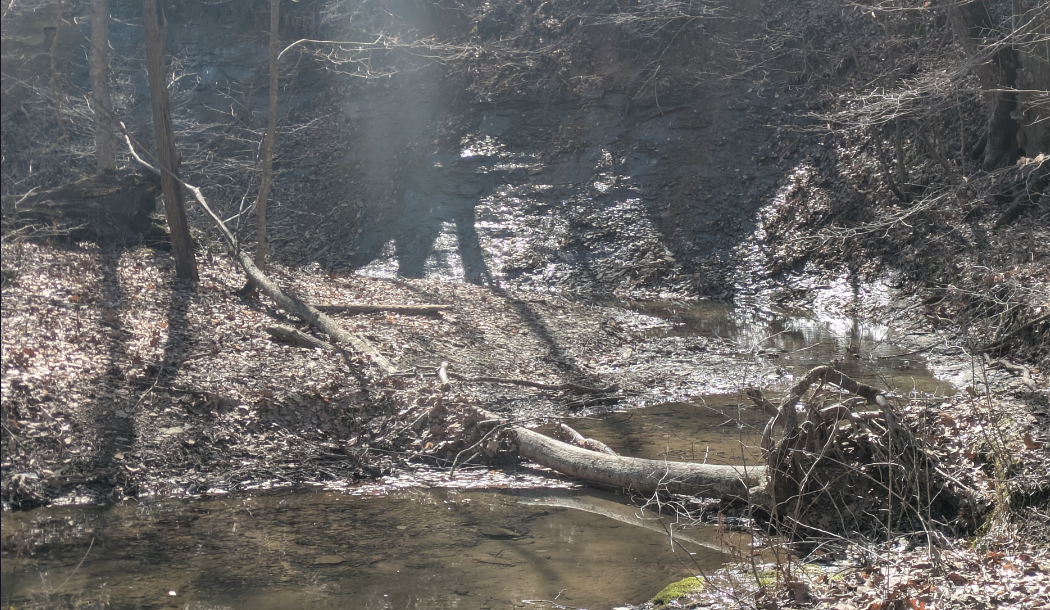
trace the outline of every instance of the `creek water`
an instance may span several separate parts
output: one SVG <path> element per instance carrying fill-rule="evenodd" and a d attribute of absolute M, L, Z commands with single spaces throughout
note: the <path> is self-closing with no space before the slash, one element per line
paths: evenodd
<path fill-rule="evenodd" d="M 64 508 L 4 516 L 4 539 L 27 538 L 41 544 L 32 554 L 5 553 L 2 596 L 4 605 L 80 603 L 86 608 L 105 601 L 115 608 L 391 608 L 509 608 L 553 606 L 606 607 L 626 601 L 642 602 L 664 583 L 689 576 L 696 567 L 715 569 L 728 558 L 716 549 L 716 532 L 706 527 L 679 533 L 674 554 L 657 517 L 627 506 L 616 495 L 593 491 L 415 489 L 378 496 L 300 490 L 246 497 L 149 502 L 106 508 Z"/>
<path fill-rule="evenodd" d="M 66 506 L 2 515 L 3 563 L 0 603 L 15 607 L 67 607 L 237 609 L 318 608 L 604 608 L 645 601 L 667 583 L 721 566 L 751 541 L 739 534 L 724 539 L 712 526 L 685 526 L 628 504 L 624 497 L 565 482 L 552 486 L 551 474 L 525 468 L 518 471 L 468 471 L 454 478 L 435 470 L 406 473 L 358 488 L 281 490 L 251 495 L 152 500 L 107 507 Z M 935 393 L 947 387 L 894 345 L 887 329 L 782 316 L 749 323 L 719 305 L 644 304 L 632 308 L 667 319 L 668 325 L 650 330 L 653 336 L 682 334 L 729 337 L 783 369 L 784 385 L 810 367 L 836 359 L 848 375 L 904 393 Z M 659 459 L 754 465 L 760 459 L 756 445 L 766 417 L 735 395 L 717 394 L 568 422 L 583 434 L 604 441 L 622 454 Z M 668 529 L 674 529 L 676 544 L 670 544 Z"/>

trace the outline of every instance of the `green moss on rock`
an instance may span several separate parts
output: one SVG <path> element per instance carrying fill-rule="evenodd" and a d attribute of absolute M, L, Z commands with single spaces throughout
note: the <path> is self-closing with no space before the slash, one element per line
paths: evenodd
<path fill-rule="evenodd" d="M 655 607 L 660 607 L 691 594 L 701 591 L 704 587 L 704 582 L 700 579 L 696 577 L 688 577 L 677 582 L 670 584 L 653 597 L 651 601 Z"/>

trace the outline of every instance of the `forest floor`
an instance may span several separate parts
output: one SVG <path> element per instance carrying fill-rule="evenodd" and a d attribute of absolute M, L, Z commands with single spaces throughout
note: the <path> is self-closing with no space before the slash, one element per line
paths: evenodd
<path fill-rule="evenodd" d="M 660 331 L 671 327 L 667 320 L 617 307 L 586 304 L 555 296 L 514 294 L 498 288 L 428 280 L 388 280 L 272 266 L 271 274 L 295 294 L 315 304 L 361 303 L 450 305 L 448 310 L 425 316 L 378 313 L 342 317 L 343 326 L 370 339 L 404 374 L 382 379 L 374 368 L 354 357 L 352 370 L 336 352 L 278 343 L 265 330 L 274 324 L 297 325 L 263 299 L 244 300 L 234 294 L 243 278 L 226 256 L 202 261 L 199 287 L 175 279 L 169 252 L 152 249 L 102 249 L 90 244 L 54 246 L 23 244 L 4 249 L 5 266 L 15 274 L 3 291 L 4 413 L 7 441 L 3 467 L 4 505 L 25 508 L 53 501 L 72 502 L 118 501 L 128 497 L 252 489 L 279 484 L 351 480 L 386 473 L 409 455 L 446 463 L 460 451 L 462 439 L 444 429 L 436 416 L 433 428 L 405 427 L 434 403 L 478 405 L 525 420 L 671 401 L 704 392 L 733 392 L 750 382 L 782 380 L 784 372 L 729 338 L 672 336 Z M 567 383 L 609 391 L 594 393 L 495 383 L 456 382 L 458 388 L 442 397 L 433 371 L 446 360 L 453 375 L 513 379 L 556 386 Z"/>
<path fill-rule="evenodd" d="M 783 389 L 790 376 L 756 347 L 727 337 L 677 336 L 668 320 L 614 305 L 593 305 L 556 296 L 433 280 L 389 280 L 273 266 L 272 277 L 311 303 L 443 304 L 451 308 L 426 317 L 381 312 L 340 318 L 345 327 L 370 339 L 404 374 L 382 377 L 365 357 L 278 343 L 265 330 L 276 323 L 311 330 L 273 308 L 266 298 L 245 300 L 235 295 L 243 276 L 225 256 L 202 258 L 199 286 L 176 280 L 169 251 L 150 248 L 116 249 L 91 244 L 4 244 L 3 423 L 5 430 L 2 489 L 5 509 L 61 503 L 109 503 L 137 497 L 193 496 L 305 484 L 336 485 L 395 472 L 414 461 L 446 466 L 470 454 L 469 407 L 482 406 L 527 423 L 669 401 L 704 393 L 732 393 L 754 385 Z M 899 303 L 894 320 L 903 347 L 924 354 L 928 367 L 963 389 L 933 408 L 919 400 L 902 408 L 953 477 L 979 493 L 982 515 L 1008 504 L 1014 519 L 994 519 L 977 546 L 933 531 L 926 543 L 910 537 L 862 546 L 827 541 L 823 572 L 791 569 L 749 582 L 778 582 L 785 586 L 748 589 L 740 575 L 722 574 L 690 603 L 700 606 L 743 595 L 755 602 L 865 608 L 886 601 L 901 607 L 1037 607 L 1050 602 L 1050 555 L 1047 551 L 1047 376 L 1039 368 L 971 358 Z M 599 394 L 459 379 L 446 392 L 433 374 L 443 361 L 458 375 L 607 389 Z M 968 531 L 974 526 L 957 522 L 945 531 Z"/>
<path fill-rule="evenodd" d="M 280 145 L 288 157 L 276 184 L 273 239 L 283 244 L 269 273 L 280 284 L 310 303 L 443 304 L 451 308 L 428 317 L 379 313 L 334 317 L 375 344 L 403 373 L 383 378 L 365 357 L 280 343 L 265 332 L 277 323 L 312 332 L 262 299 L 239 298 L 243 277 L 229 258 L 200 249 L 200 284 L 176 280 L 170 252 L 157 248 L 3 240 L 1 491 L 4 510 L 173 496 L 189 497 L 299 485 L 337 485 L 378 478 L 419 462 L 443 466 L 475 455 L 468 414 L 478 405 L 528 424 L 757 386 L 782 391 L 791 377 L 760 347 L 727 337 L 674 334 L 673 321 L 616 303 L 602 304 L 552 289 L 505 288 L 437 279 L 382 279 L 332 271 L 320 253 L 347 261 L 349 252 L 335 237 L 370 217 L 355 201 L 391 210 L 387 196 L 343 181 L 364 175 L 386 190 L 406 173 L 418 173 L 419 191 L 475 200 L 480 189 L 461 192 L 465 175 L 488 188 L 516 180 L 530 189 L 504 192 L 508 201 L 526 201 L 543 247 L 509 260 L 506 269 L 545 270 L 549 257 L 601 252 L 601 240 L 574 239 L 583 231 L 608 234 L 600 270 L 612 279 L 580 282 L 587 289 L 629 299 L 631 284 L 674 298 L 727 297 L 765 312 L 777 306 L 885 323 L 896 331 L 894 342 L 956 388 L 936 403 L 904 402 L 902 412 L 950 476 L 975 492 L 981 523 L 947 523 L 914 536 L 881 541 L 830 534 L 805 561 L 714 575 L 703 591 L 674 603 L 689 607 L 956 608 L 1050 608 L 1050 274 L 1050 211 L 1045 197 L 1014 220 L 1005 222 L 1026 167 L 1048 168 L 1046 157 L 983 174 L 968 153 L 987 114 L 979 95 L 938 116 L 951 124 L 941 134 L 965 180 L 947 195 L 905 203 L 889 194 L 880 146 L 888 134 L 813 128 L 878 80 L 885 53 L 857 56 L 857 48 L 878 50 L 884 26 L 866 14 L 766 3 L 759 19 L 734 26 L 749 34 L 801 19 L 806 40 L 825 47 L 816 72 L 807 56 L 787 84 L 763 82 L 722 92 L 696 76 L 712 67 L 707 33 L 673 38 L 697 48 L 660 47 L 666 68 L 683 67 L 666 80 L 615 58 L 608 29 L 599 28 L 565 48 L 587 50 L 559 71 L 594 64 L 609 74 L 565 72 L 565 78 L 536 78 L 533 62 L 520 62 L 512 76 L 537 88 L 518 90 L 513 79 L 495 88 L 519 103 L 549 98 L 572 106 L 620 94 L 627 103 L 605 107 L 607 122 L 584 129 L 541 104 L 553 136 L 532 150 L 533 131 L 513 129 L 522 145 L 512 151 L 537 167 L 502 169 L 485 178 L 460 152 L 460 132 L 421 113 L 417 123 L 390 99 L 414 99 L 392 89 L 374 102 L 405 141 L 368 131 L 386 123 L 344 102 L 344 90 L 327 88 L 340 109 L 309 116 L 311 129 L 290 129 Z M 414 140 L 433 121 L 450 141 L 437 186 L 402 154 L 431 149 Z M 636 236 L 642 209 L 589 208 L 616 181 L 632 201 L 650 183 L 655 221 L 646 235 Z M 912 137 L 907 166 L 917 189 L 944 183 L 943 166 Z M 530 56 L 537 26 L 556 32 L 546 11 L 576 9 L 537 1 L 513 32 Z M 725 257 L 706 259 L 674 240 L 677 229 L 728 238 Z M 681 129 L 707 155 L 661 161 L 667 135 Z M 57 132 L 34 131 L 5 116 L 5 144 L 17 136 L 51 150 Z M 535 382 L 562 389 L 456 379 L 444 390 L 433 373 L 445 361 L 457 375 Z M 663 108 L 674 92 L 689 98 L 710 93 L 712 116 Z M 567 202 L 580 205 L 565 223 L 570 241 L 553 240 L 546 214 Z M 917 48 L 941 49 L 945 30 L 932 22 L 915 28 Z M 484 93 L 486 84 L 466 79 L 474 57 L 437 81 Z M 515 107 L 496 95 L 479 113 L 479 125 Z M 582 186 L 574 196 L 530 190 L 534 183 Z M 413 209 L 401 194 L 407 217 L 438 226 L 447 219 Z M 18 159 L 42 178 L 43 161 L 5 150 L 5 164 Z M 480 74 L 499 75 L 507 60 L 496 52 Z M 578 178 L 572 177 L 582 152 L 599 158 Z M 674 171 L 644 181 L 637 177 L 651 163 Z M 22 552 L 33 541 L 3 540 L 3 553 Z M 730 211 L 747 221 L 731 231 L 719 226 Z M 253 175 L 254 154 L 228 176 Z M 535 115 L 522 113 L 511 124 L 536 128 Z M 584 83 L 572 92 L 543 89 L 561 82 Z M 49 105 L 37 121 L 57 131 Z M 509 226 L 495 233 L 521 240 L 523 230 Z M 45 157 L 63 172 L 73 170 L 63 157 Z M 623 141 L 604 137 L 638 123 Z M 497 14 L 474 31 L 510 21 Z M 609 391 L 582 394 L 566 384 Z M 596 116 L 590 109 L 577 117 L 583 126 Z M 636 155 L 653 140 L 652 157 Z M 432 110 L 425 97 L 410 108 Z"/>

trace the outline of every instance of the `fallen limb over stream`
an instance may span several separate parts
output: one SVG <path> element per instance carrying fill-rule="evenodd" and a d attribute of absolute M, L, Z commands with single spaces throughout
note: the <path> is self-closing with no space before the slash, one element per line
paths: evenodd
<path fill-rule="evenodd" d="M 588 482 L 625 489 L 641 494 L 666 493 L 750 502 L 777 521 L 797 524 L 801 532 L 817 525 L 827 531 L 853 532 L 886 528 L 886 513 L 892 508 L 891 521 L 905 527 L 918 527 L 933 516 L 951 519 L 973 505 L 972 492 L 943 477 L 935 455 L 909 429 L 880 390 L 857 382 L 829 365 L 813 368 L 793 386 L 778 408 L 755 389 L 747 392 L 754 402 L 771 416 L 764 435 L 765 462 L 749 466 L 715 465 L 633 458 L 581 448 L 590 441 L 578 434 L 567 434 L 576 445 L 559 441 L 478 408 L 474 419 L 485 434 L 476 446 L 487 442 L 489 455 L 497 445 L 492 439 L 501 435 L 506 441 L 500 446 L 542 466 Z M 783 437 L 774 443 L 773 428 L 784 427 Z M 873 410 L 861 410 L 866 403 L 878 406 Z M 800 401 L 806 410 L 796 410 Z"/>
<path fill-rule="evenodd" d="M 486 423 L 504 426 L 503 433 L 512 440 L 518 455 L 561 473 L 590 482 L 621 488 L 644 494 L 660 492 L 718 498 L 728 500 L 754 500 L 751 489 L 765 487 L 765 466 L 747 467 L 642 459 L 609 454 L 582 448 L 556 440 L 519 425 L 509 424 L 492 413 L 479 409 L 479 414 Z"/>
<path fill-rule="evenodd" d="M 749 467 L 654 460 L 609 455 L 569 445 L 523 427 L 515 426 L 508 431 L 517 446 L 519 455 L 567 475 L 593 482 L 626 489 L 643 494 L 651 494 L 659 491 L 676 494 L 721 498 L 727 500 L 749 500 L 751 488 L 765 486 L 764 466 Z"/>

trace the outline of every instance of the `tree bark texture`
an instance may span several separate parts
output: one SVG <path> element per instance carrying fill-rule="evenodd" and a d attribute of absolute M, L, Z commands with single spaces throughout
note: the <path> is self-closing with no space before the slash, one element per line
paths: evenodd
<path fill-rule="evenodd" d="M 517 446 L 519 455 L 564 474 L 589 481 L 630 490 L 637 493 L 650 494 L 659 491 L 670 493 L 734 500 L 748 500 L 750 488 L 765 485 L 765 465 L 746 468 L 740 466 L 718 465 L 653 460 L 610 455 L 573 446 L 553 439 L 523 427 L 511 427 L 510 435 Z"/>
<path fill-rule="evenodd" d="M 983 89 L 987 92 L 991 105 L 981 166 L 990 170 L 1010 165 L 1019 158 L 1018 134 L 1020 126 L 1014 115 L 1017 108 L 1017 94 L 1013 90 L 1017 76 L 1017 54 L 1012 46 L 1001 43 L 998 39 L 997 25 L 983 0 L 956 5 L 949 12 L 955 35 L 971 61 L 975 62 L 974 71 Z"/>
<path fill-rule="evenodd" d="M 268 253 L 267 230 L 267 201 L 272 179 L 272 167 L 275 144 L 279 66 L 278 60 L 280 0 L 271 0 L 269 46 L 269 83 L 268 124 L 262 154 L 263 173 L 256 203 L 258 242 L 255 263 L 259 269 L 265 271 Z"/>
<path fill-rule="evenodd" d="M 664 461 L 611 455 L 574 446 L 551 438 L 521 426 L 508 425 L 506 433 L 516 446 L 518 455 L 563 474 L 592 482 L 647 494 L 662 492 L 735 500 L 750 500 L 752 488 L 766 486 L 765 465 L 751 467 Z M 479 415 L 487 422 L 503 422 L 502 418 L 482 409 L 478 409 Z"/>
<path fill-rule="evenodd" d="M 1041 154 L 1050 155 L 1050 7 L 1045 0 L 1014 0 L 1014 23 L 1022 25 L 1030 24 L 1031 31 L 1022 36 L 1017 48 L 1018 58 L 1017 87 L 1020 91 L 1017 96 L 1019 124 L 1018 143 L 1027 157 L 1034 158 Z"/>
<path fill-rule="evenodd" d="M 96 119 L 95 134 L 97 172 L 100 174 L 108 170 L 116 170 L 116 151 L 115 128 L 109 84 L 108 0 L 92 0 L 90 68 L 92 103 Z"/>
<path fill-rule="evenodd" d="M 181 189 L 177 180 L 178 164 L 166 82 L 164 43 L 166 36 L 166 21 L 162 22 L 158 13 L 156 0 L 143 0 L 143 15 L 145 30 L 146 62 L 157 150 L 158 163 L 161 170 L 161 181 L 177 276 L 183 279 L 198 281 L 198 272 Z"/>

